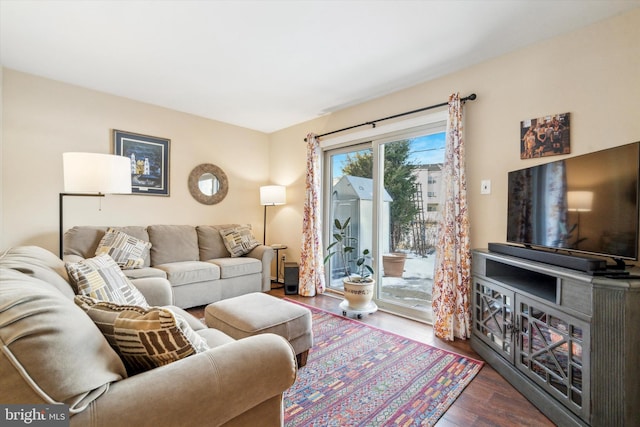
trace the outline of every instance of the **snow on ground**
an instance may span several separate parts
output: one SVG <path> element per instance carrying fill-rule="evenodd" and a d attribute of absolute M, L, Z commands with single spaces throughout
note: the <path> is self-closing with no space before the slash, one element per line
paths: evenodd
<path fill-rule="evenodd" d="M 382 277 L 382 282 L 381 287 L 383 299 L 388 299 L 397 302 L 412 306 L 425 308 L 430 306 L 433 282 L 433 274 L 435 254 L 432 254 L 425 257 L 408 252 L 402 277 Z"/>
<path fill-rule="evenodd" d="M 383 276 L 381 282 L 382 298 L 394 302 L 424 310 L 430 310 L 433 281 L 433 272 L 434 268 L 435 254 L 431 254 L 425 257 L 412 253 L 407 253 L 407 256 L 402 277 L 393 277 Z M 331 283 L 331 288 L 342 290 L 342 279 L 334 279 Z"/>

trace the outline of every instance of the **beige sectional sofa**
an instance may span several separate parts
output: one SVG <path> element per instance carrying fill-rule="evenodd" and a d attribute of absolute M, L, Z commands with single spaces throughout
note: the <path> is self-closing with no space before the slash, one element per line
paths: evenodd
<path fill-rule="evenodd" d="M 197 319 L 178 307 L 170 307 L 171 312 L 182 317 L 199 337 L 205 340 L 209 348 L 167 364 L 136 374 L 128 373 L 121 359 L 105 336 L 104 323 L 96 323 L 77 301 L 84 298 L 75 296 L 63 261 L 47 250 L 32 245 L 10 249 L 0 254 L 0 399 L 3 404 L 47 404 L 63 403 L 69 406 L 70 426 L 168 426 L 281 426 L 283 422 L 282 393 L 294 383 L 297 371 L 295 355 L 289 343 L 278 335 L 266 334 L 235 340 L 219 330 L 207 328 Z M 153 307 L 171 304 L 172 287 L 165 278 L 138 278 L 131 281 Z M 164 310 L 162 306 L 149 309 Z"/>
<path fill-rule="evenodd" d="M 158 225 L 115 227 L 114 228 L 143 241 L 151 243 L 149 255 L 145 257 L 142 268 L 123 270 L 129 278 L 149 278 L 154 277 L 165 278 L 170 282 L 174 305 L 184 308 L 204 305 L 224 299 L 255 292 L 265 292 L 270 290 L 271 277 L 270 268 L 275 253 L 270 246 L 259 245 L 243 256 L 232 257 L 224 243 L 220 231 L 238 227 L 237 223 L 222 225 Z M 64 261 L 74 262 L 94 256 L 98 245 L 109 227 L 77 226 L 67 231 L 64 236 Z"/>

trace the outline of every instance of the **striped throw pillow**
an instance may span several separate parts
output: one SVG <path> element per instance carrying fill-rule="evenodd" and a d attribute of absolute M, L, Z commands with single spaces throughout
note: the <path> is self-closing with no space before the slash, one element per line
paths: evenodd
<path fill-rule="evenodd" d="M 166 308 L 158 307 L 143 307 L 128 305 L 121 305 L 108 302 L 98 301 L 92 298 L 80 295 L 75 297 L 75 303 L 87 313 L 101 331 L 113 349 L 118 353 L 126 367 L 129 376 L 158 367 L 210 349 L 207 342 L 190 327 L 185 319 Z"/>
<path fill-rule="evenodd" d="M 65 266 L 69 275 L 71 283 L 76 294 L 89 296 L 99 300 L 108 301 L 120 304 L 130 304 L 144 306 L 148 306 L 148 303 L 142 294 L 130 281 L 115 262 L 109 255 L 104 254 L 92 258 L 86 259 L 76 263 L 67 263 Z"/>
<path fill-rule="evenodd" d="M 96 250 L 95 255 L 109 254 L 122 269 L 133 269 L 142 267 L 151 247 L 151 243 L 136 238 L 113 228 L 109 228 L 100 242 Z"/>
<path fill-rule="evenodd" d="M 256 247 L 260 245 L 252 234 L 251 227 L 250 225 L 244 225 L 232 228 L 221 229 L 220 232 L 224 244 L 231 255 L 231 257 L 238 257 L 246 254 Z"/>

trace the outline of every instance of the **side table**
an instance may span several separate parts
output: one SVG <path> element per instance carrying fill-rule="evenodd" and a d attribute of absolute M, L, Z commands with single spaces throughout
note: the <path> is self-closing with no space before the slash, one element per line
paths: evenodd
<path fill-rule="evenodd" d="M 274 244 L 270 246 L 274 249 L 276 258 L 276 268 L 275 283 L 279 284 L 279 258 L 280 260 L 279 251 L 282 250 L 287 249 L 287 245 L 278 244 Z M 285 285 L 272 288 L 273 289 L 278 289 L 284 287 L 284 286 Z"/>

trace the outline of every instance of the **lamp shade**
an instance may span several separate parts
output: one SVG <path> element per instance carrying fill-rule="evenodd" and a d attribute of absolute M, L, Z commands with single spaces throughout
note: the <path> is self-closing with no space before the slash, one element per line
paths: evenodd
<path fill-rule="evenodd" d="M 569 211 L 588 212 L 592 210 L 593 192 L 589 191 L 567 191 L 567 203 Z"/>
<path fill-rule="evenodd" d="M 131 194 L 131 162 L 129 158 L 121 156 L 96 153 L 70 152 L 63 154 L 64 188 L 65 193 L 91 193 L 114 194 Z"/>
<path fill-rule="evenodd" d="M 260 187 L 260 199 L 261 205 L 282 205 L 286 203 L 286 187 L 282 186 L 274 185 Z"/>

